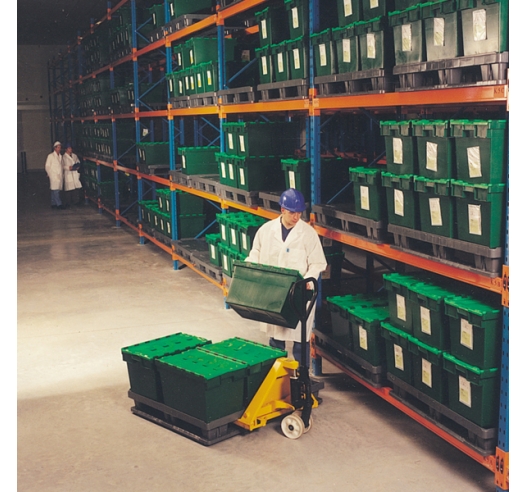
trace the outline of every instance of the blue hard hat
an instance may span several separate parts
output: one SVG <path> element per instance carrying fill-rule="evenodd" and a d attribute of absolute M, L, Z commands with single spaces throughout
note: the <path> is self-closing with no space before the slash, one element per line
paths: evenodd
<path fill-rule="evenodd" d="M 304 197 L 302 193 L 294 188 L 290 188 L 282 193 L 279 202 L 280 207 L 285 209 L 291 212 L 303 212 L 306 208 Z"/>

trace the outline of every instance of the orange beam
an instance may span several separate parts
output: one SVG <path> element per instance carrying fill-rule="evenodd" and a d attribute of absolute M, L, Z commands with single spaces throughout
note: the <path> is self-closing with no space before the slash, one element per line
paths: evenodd
<path fill-rule="evenodd" d="M 153 175 L 147 175 L 142 173 L 138 171 L 133 172 L 138 178 L 142 179 L 146 179 L 150 181 L 153 181 L 168 187 L 172 184 L 171 183 L 168 179 Z M 127 169 L 128 168 L 123 168 L 119 167 L 119 170 Z"/>
<path fill-rule="evenodd" d="M 191 263 L 186 260 L 182 258 L 174 252 L 172 252 L 173 259 L 179 261 L 198 274 L 220 289 L 223 289 L 223 285 L 217 282 L 213 279 L 204 274 Z"/>
<path fill-rule="evenodd" d="M 147 238 L 149 240 L 161 249 L 171 255 L 173 255 L 173 253 L 172 248 L 167 246 L 159 241 L 155 238 L 146 233 L 141 229 L 140 235 Z"/>
<path fill-rule="evenodd" d="M 169 185 L 171 190 L 180 190 L 201 197 L 201 198 L 220 203 L 222 202 L 221 198 L 216 195 L 206 192 L 192 188 L 179 184 L 170 181 Z"/>
<path fill-rule="evenodd" d="M 375 388 L 351 372 L 337 360 L 318 346 L 315 349 L 316 353 L 329 361 L 343 372 L 392 405 L 397 408 L 429 430 L 443 439 L 453 446 L 479 463 L 492 472 L 495 470 L 496 458 L 494 455 L 488 456 L 483 456 L 478 453 L 432 423 L 408 407 L 403 403 L 390 395 L 391 388 L 387 387 Z"/>
<path fill-rule="evenodd" d="M 216 13 L 198 22 L 176 32 L 171 34 L 165 38 L 167 43 L 171 43 L 175 41 L 179 40 L 185 37 L 198 32 L 208 27 L 216 26 L 217 17 Z M 165 44 L 163 41 L 163 47 Z"/>
<path fill-rule="evenodd" d="M 442 264 L 436 261 L 428 259 L 395 249 L 387 244 L 380 244 L 372 243 L 363 239 L 348 235 L 342 232 L 325 228 L 319 225 L 313 225 L 319 235 L 330 238 L 351 246 L 388 258 L 445 276 L 500 294 L 502 293 L 503 283 L 501 277 L 491 278 L 449 265 Z"/>
<path fill-rule="evenodd" d="M 189 116 L 205 115 L 218 114 L 219 110 L 218 106 L 214 105 L 209 106 L 205 106 L 189 108 L 175 108 L 177 109 L 172 108 L 168 110 L 168 117 Z"/>
<path fill-rule="evenodd" d="M 234 16 L 239 14 L 254 7 L 256 7 L 266 2 L 266 0 L 245 0 L 232 5 L 225 8 L 219 11 L 221 17 L 226 18 Z"/>
<path fill-rule="evenodd" d="M 309 108 L 309 99 L 303 99 L 281 100 L 271 101 L 237 104 L 233 104 L 221 105 L 220 109 L 222 114 L 252 113 L 265 112 L 303 111 L 307 111 Z"/>

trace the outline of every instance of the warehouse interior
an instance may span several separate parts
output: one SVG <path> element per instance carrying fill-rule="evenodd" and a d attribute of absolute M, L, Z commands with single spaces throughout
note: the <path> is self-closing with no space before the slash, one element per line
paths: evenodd
<path fill-rule="evenodd" d="M 57 134 L 50 122 L 50 106 L 54 105 L 48 89 L 48 61 L 66 48 L 78 31 L 86 31 L 88 18 L 101 19 L 108 1 L 44 1 L 20 0 L 17 4 L 17 230 L 16 295 L 12 293 L 17 318 L 16 339 L 17 360 L 16 383 L 16 451 L 11 458 L 19 491 L 95 490 L 173 490 L 258 491 L 278 487 L 347 490 L 367 488 L 374 491 L 498 491 L 495 474 L 467 453 L 463 443 L 460 449 L 396 408 L 324 357 L 310 369 L 313 380 L 323 384 L 320 407 L 313 409 L 313 429 L 295 441 L 283 436 L 279 418 L 260 429 L 207 446 L 133 414 L 134 400 L 129 396 L 130 378 L 121 348 L 180 332 L 210 339 L 213 343 L 235 336 L 267 345 L 267 338 L 257 321 L 244 319 L 228 307 L 222 291 L 181 262 L 175 270 L 173 257 L 151 240 L 140 241 L 136 231 L 122 223 L 90 197 L 82 205 L 56 211 L 49 208 L 49 182 L 44 171 L 44 161 Z M 343 246 L 346 262 L 343 285 L 357 291 L 364 287 L 368 256 L 348 245 Z M 397 262 L 389 260 L 373 263 L 381 278 L 387 267 L 397 270 Z M 515 486 L 521 484 L 521 471 L 511 468 Z M 328 311 L 318 319 L 319 325 L 331 323 Z M 515 440 L 521 442 L 521 430 L 513 419 Z M 514 212 L 511 207 L 509 218 L 512 223 Z"/>

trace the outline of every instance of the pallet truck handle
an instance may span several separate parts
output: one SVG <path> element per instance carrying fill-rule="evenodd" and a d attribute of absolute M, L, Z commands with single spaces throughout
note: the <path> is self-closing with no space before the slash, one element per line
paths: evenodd
<path fill-rule="evenodd" d="M 311 312 L 315 305 L 316 300 L 318 293 L 318 283 L 316 279 L 312 277 L 307 278 L 299 280 L 292 284 L 289 293 L 289 302 L 295 314 L 299 317 L 300 321 L 307 321 Z M 300 308 L 295 304 L 294 299 L 295 293 L 298 286 L 305 286 L 302 297 L 302 304 Z M 307 302 L 305 294 L 307 290 L 311 290 L 312 294 L 306 309 L 306 302 Z M 307 289 L 307 285 L 310 281 L 313 285 L 313 289 Z"/>

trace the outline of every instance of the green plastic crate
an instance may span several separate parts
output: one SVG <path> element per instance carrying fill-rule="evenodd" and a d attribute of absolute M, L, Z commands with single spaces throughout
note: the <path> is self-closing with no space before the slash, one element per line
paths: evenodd
<path fill-rule="evenodd" d="M 178 215 L 178 239 L 187 238 L 194 238 L 204 230 L 206 223 L 206 214 L 190 214 L 186 215 Z"/>
<path fill-rule="evenodd" d="M 418 175 L 433 179 L 441 179 L 454 177 L 454 161 L 455 163 L 454 151 L 455 143 L 452 137 L 450 123 L 448 120 L 412 120 L 412 133 L 415 138 L 417 147 L 417 153 Z"/>
<path fill-rule="evenodd" d="M 468 182 L 477 183 L 506 183 L 506 153 L 507 145 L 506 134 L 507 122 L 503 120 L 451 120 L 450 123 L 455 144 L 457 179 Z"/>
<path fill-rule="evenodd" d="M 452 59 L 463 55 L 461 23 L 458 7 L 458 0 L 439 0 L 441 1 L 428 2 L 421 4 L 421 13 L 424 24 L 426 55 L 428 61 Z"/>
<path fill-rule="evenodd" d="M 200 197 L 180 190 L 176 190 L 176 198 L 177 212 L 182 215 L 201 214 L 205 213 L 205 201 Z M 170 206 L 168 203 L 168 208 L 165 212 L 170 213 Z"/>
<path fill-rule="evenodd" d="M 393 29 L 395 60 L 395 65 L 402 65 L 419 62 L 426 61 L 425 39 L 423 27 L 423 22 L 421 14 L 421 4 L 418 4 L 402 11 L 395 11 L 387 13 L 390 25 Z"/>
<path fill-rule="evenodd" d="M 450 409 L 474 423 L 483 428 L 496 428 L 498 423 L 499 399 L 499 370 L 495 368 L 483 370 L 460 361 L 448 353 L 444 353 L 443 360 L 443 366 L 448 375 L 448 405 Z"/>
<path fill-rule="evenodd" d="M 168 164 L 170 159 L 169 146 L 169 142 L 139 142 L 137 145 L 139 157 L 139 163 L 147 165 Z"/>
<path fill-rule="evenodd" d="M 385 339 L 386 351 L 386 368 L 387 372 L 411 385 L 413 384 L 413 363 L 412 354 L 409 349 L 409 345 L 414 339 L 407 333 L 394 326 L 390 322 L 383 321 L 381 324 L 381 336 Z"/>
<path fill-rule="evenodd" d="M 153 28 L 156 29 L 164 25 L 165 25 L 166 21 L 164 7 L 164 3 L 160 3 L 149 8 L 150 13 L 152 18 Z"/>
<path fill-rule="evenodd" d="M 355 22 L 363 20 L 362 11 L 362 0 L 337 0 L 338 25 L 341 27 L 348 25 Z"/>
<path fill-rule="evenodd" d="M 220 148 L 215 146 L 211 146 L 207 147 L 178 147 L 178 153 L 181 157 L 181 169 L 183 173 L 188 175 L 201 174 L 215 174 L 217 170 L 217 166 L 215 158 L 215 154 L 219 151 Z"/>
<path fill-rule="evenodd" d="M 443 351 L 428 345 L 414 338 L 409 340 L 408 348 L 412 356 L 413 387 L 442 404 L 447 404 L 448 400 L 448 379 L 447 374 L 443 369 Z"/>
<path fill-rule="evenodd" d="M 459 295 L 450 297 L 445 299 L 445 312 L 449 320 L 450 334 L 450 353 L 458 359 L 471 365 L 484 369 L 499 367 L 501 352 L 500 348 L 501 332 L 501 310 L 497 307 L 468 296 Z"/>
<path fill-rule="evenodd" d="M 188 68 L 189 67 L 198 65 L 202 63 L 211 62 L 218 62 L 218 41 L 217 37 L 194 37 L 189 39 L 185 42 L 183 50 L 184 66 Z M 234 58 L 234 53 L 236 44 L 236 40 L 232 38 L 225 38 L 224 41 L 225 46 L 224 57 L 226 62 L 232 61 Z"/>
<path fill-rule="evenodd" d="M 265 8 L 255 13 L 254 15 L 259 27 L 259 31 L 260 48 L 267 45 L 280 43 L 286 39 L 289 32 L 288 19 L 283 5 L 273 5 Z"/>
<path fill-rule="evenodd" d="M 419 205 L 420 229 L 421 231 L 446 237 L 453 238 L 455 229 L 454 199 L 451 195 L 450 184 L 450 179 L 435 180 L 420 176 L 414 176 L 414 188 L 417 194 Z"/>
<path fill-rule="evenodd" d="M 285 189 L 293 188 L 299 190 L 305 197 L 309 197 L 311 188 L 310 183 L 311 160 L 307 158 L 301 159 L 290 158 L 286 159 L 282 159 L 281 162 L 282 170 L 284 171 L 285 181 Z"/>
<path fill-rule="evenodd" d="M 384 69 L 392 69 L 394 61 L 393 35 L 389 31 L 386 16 L 381 16 L 368 21 L 360 21 L 356 23 L 356 31 L 359 36 L 360 58 L 360 66 L 362 71 Z"/>
<path fill-rule="evenodd" d="M 221 257 L 219 249 L 219 244 L 221 241 L 221 234 L 206 234 L 205 238 L 208 245 L 209 253 L 209 259 L 211 264 L 221 267 L 222 265 L 221 261 Z"/>
<path fill-rule="evenodd" d="M 381 334 L 381 327 L 380 323 L 389 319 L 390 316 L 388 307 L 370 307 L 366 308 L 358 308 L 349 313 L 349 319 L 351 328 L 353 352 L 362 359 L 368 362 L 374 366 L 379 366 L 385 363 L 386 355 L 385 350 L 386 344 Z"/>
<path fill-rule="evenodd" d="M 280 168 L 280 157 L 276 156 L 238 156 L 234 158 L 237 175 L 238 188 L 247 191 L 276 191 L 284 189 L 283 175 Z"/>
<path fill-rule="evenodd" d="M 206 339 L 182 333 L 177 333 L 170 335 L 154 339 L 122 348 L 121 351 L 123 360 L 127 363 L 131 391 L 138 394 L 159 402 L 163 402 L 163 396 L 160 377 L 155 366 L 155 360 L 158 358 L 183 352 L 187 350 L 211 343 L 211 341 Z"/>
<path fill-rule="evenodd" d="M 236 155 L 231 154 L 222 152 L 215 153 L 215 158 L 217 166 L 217 172 L 219 173 L 220 183 L 232 187 L 237 188 L 238 184 L 238 177 L 236 167 Z"/>
<path fill-rule="evenodd" d="M 203 88 L 203 93 L 214 92 L 220 89 L 219 85 L 218 72 L 218 64 L 212 61 L 210 62 L 205 62 L 201 64 L 196 67 L 197 71 L 197 77 L 200 75 L 202 79 L 197 78 L 198 91 L 200 91 L 200 81 Z"/>
<path fill-rule="evenodd" d="M 337 64 L 337 73 L 351 73 L 359 71 L 360 67 L 359 37 L 354 23 L 340 28 L 333 28 L 332 34 L 335 44 Z"/>
<path fill-rule="evenodd" d="M 240 252 L 245 255 L 249 255 L 257 231 L 266 221 L 266 219 L 248 214 L 237 222 L 235 226 L 238 232 Z"/>
<path fill-rule="evenodd" d="M 240 413 L 244 407 L 244 388 L 247 364 L 216 354 L 205 351 L 198 348 L 179 354 L 158 359 L 155 363 L 160 374 L 165 404 L 176 410 L 201 421 L 207 423 Z"/>
<path fill-rule="evenodd" d="M 206 346 L 205 350 L 209 352 L 225 356 L 247 364 L 244 393 L 244 400 L 245 406 L 249 404 L 260 387 L 274 363 L 279 357 L 287 357 L 287 351 L 278 349 L 247 340 L 237 337 Z"/>
<path fill-rule="evenodd" d="M 463 37 L 463 47 L 465 56 L 487 53 L 500 53 L 508 50 L 508 24 L 509 16 L 508 7 L 509 3 L 508 0 L 459 0 L 459 8 L 461 11 L 461 21 Z"/>
<path fill-rule="evenodd" d="M 170 205 L 171 200 L 170 195 L 170 190 L 167 188 L 161 188 L 157 189 L 156 188 L 157 204 L 160 210 L 166 213 L 170 213 L 171 208 Z"/>
<path fill-rule="evenodd" d="M 232 213 L 216 213 L 216 219 L 219 226 L 220 236 L 221 240 L 219 241 L 223 244 L 228 246 L 229 244 L 228 226 L 231 220 L 229 217 Z"/>
<path fill-rule="evenodd" d="M 419 226 L 419 218 L 418 201 L 414 191 L 414 182 L 413 184 L 414 175 L 403 175 L 381 172 L 382 185 L 386 190 L 386 194 L 388 213 L 388 223 L 395 225 L 417 230 Z"/>
<path fill-rule="evenodd" d="M 144 200 L 137 203 L 140 207 L 142 215 L 142 221 L 147 223 L 153 226 L 153 218 L 152 209 L 154 206 L 158 206 L 158 205 L 156 200 Z"/>
<path fill-rule="evenodd" d="M 219 243 L 218 247 L 221 257 L 222 268 L 223 274 L 229 277 L 233 277 L 234 267 L 234 261 L 243 261 L 246 256 L 235 249 L 223 243 Z"/>
<path fill-rule="evenodd" d="M 303 79 L 308 78 L 309 57 L 309 53 L 308 51 L 309 47 L 306 43 L 305 37 L 299 37 L 285 42 L 286 52 L 288 59 L 290 75 L 290 80 Z"/>
<path fill-rule="evenodd" d="M 355 214 L 359 216 L 378 221 L 386 218 L 387 214 L 386 193 L 382 186 L 381 173 L 381 168 L 361 167 L 349 167 L 349 173 L 350 181 L 353 182 L 355 209 Z"/>
<path fill-rule="evenodd" d="M 330 28 L 318 33 L 314 33 L 310 35 L 310 42 L 313 47 L 315 67 L 315 76 L 324 76 L 331 75 L 336 73 L 336 59 L 337 61 L 336 52 L 332 35 L 332 29 Z"/>
<path fill-rule="evenodd" d="M 309 3 L 305 0 L 284 0 L 284 6 L 287 12 L 289 27 L 289 38 L 294 39 L 307 34 L 309 30 Z"/>
<path fill-rule="evenodd" d="M 471 184 L 456 180 L 451 180 L 452 194 L 455 198 L 455 202 L 457 222 L 457 239 L 482 245 L 491 248 L 496 248 L 503 245 L 505 217 L 504 219 L 506 184 Z"/>
<path fill-rule="evenodd" d="M 386 171 L 390 173 L 399 174 L 416 174 L 417 166 L 417 157 L 416 140 L 412 135 L 413 126 L 411 121 L 380 121 L 380 135 L 385 137 L 386 155 Z"/>
<path fill-rule="evenodd" d="M 184 42 L 180 42 L 177 44 L 173 45 L 174 63 L 174 69 L 177 70 L 181 70 L 185 68 L 186 68 L 183 53 L 185 47 L 185 43 Z"/>
<path fill-rule="evenodd" d="M 302 279 L 301 275 L 295 270 L 273 267 L 245 262 L 234 262 L 233 278 L 226 301 L 238 314 L 245 318 L 272 324 L 293 328 L 297 326 L 299 319 L 289 302 L 289 292 L 292 285 L 297 281 Z M 295 293 L 295 302 L 298 307 L 301 300 L 301 289 L 297 289 Z"/>
<path fill-rule="evenodd" d="M 286 48 L 286 41 L 276 44 L 271 45 L 271 49 L 273 68 L 274 82 L 281 82 L 285 81 L 290 80 L 290 73 L 288 60 Z"/>
<path fill-rule="evenodd" d="M 393 0 L 394 6 L 393 10 L 404 10 L 408 8 L 419 4 L 423 2 L 420 0 Z"/>
<path fill-rule="evenodd" d="M 280 156 L 293 154 L 297 145 L 296 136 L 298 128 L 296 122 L 260 122 L 253 121 L 249 122 L 242 122 L 224 123 L 227 133 L 227 141 L 230 137 L 229 134 L 233 133 L 237 142 L 233 146 L 236 150 L 235 154 L 239 156 Z M 230 142 L 228 142 L 227 149 L 227 153 L 231 153 Z"/>
<path fill-rule="evenodd" d="M 362 0 L 362 17 L 360 20 L 366 21 L 383 16 L 387 16 L 388 12 L 393 11 L 394 9 L 394 4 L 393 0 Z"/>
<path fill-rule="evenodd" d="M 259 72 L 259 80 L 260 84 L 266 84 L 274 82 L 273 71 L 272 51 L 270 45 L 267 45 L 260 48 L 255 48 L 255 55 L 258 60 Z"/>
<path fill-rule="evenodd" d="M 169 0 L 169 11 L 171 19 L 174 19 L 186 14 L 199 13 L 205 13 L 210 14 L 214 13 L 214 10 L 216 3 L 210 0 Z"/>

